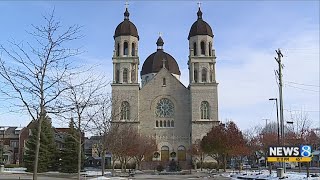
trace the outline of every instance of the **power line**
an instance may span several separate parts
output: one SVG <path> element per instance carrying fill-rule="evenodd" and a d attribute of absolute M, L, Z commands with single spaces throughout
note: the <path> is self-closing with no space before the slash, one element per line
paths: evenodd
<path fill-rule="evenodd" d="M 287 109 L 283 109 L 289 112 L 293 111 L 297 111 L 310 112 L 320 112 L 319 110 L 299 110 Z"/>
<path fill-rule="evenodd" d="M 293 86 L 289 84 L 285 83 L 285 85 L 289 87 L 298 89 L 306 91 L 316 92 L 320 92 L 316 90 L 307 89 L 294 86 Z"/>
<path fill-rule="evenodd" d="M 316 87 L 320 87 L 319 85 L 314 85 L 308 84 L 298 83 L 290 81 L 285 81 L 285 82 L 294 84 L 298 85 L 307 86 Z"/>

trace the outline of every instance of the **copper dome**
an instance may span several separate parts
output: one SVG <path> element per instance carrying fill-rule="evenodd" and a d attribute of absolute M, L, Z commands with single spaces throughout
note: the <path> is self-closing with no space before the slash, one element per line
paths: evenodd
<path fill-rule="evenodd" d="M 200 9 L 200 7 L 197 13 L 198 17 L 197 21 L 195 21 L 191 27 L 188 38 L 189 41 L 190 37 L 191 37 L 199 35 L 207 35 L 213 37 L 213 33 L 211 28 L 209 24 L 202 19 L 202 13 Z"/>
<path fill-rule="evenodd" d="M 160 36 L 157 42 L 158 47 L 157 51 L 148 56 L 146 60 L 144 61 L 141 72 L 141 75 L 143 75 L 151 73 L 156 73 L 160 71 L 163 67 L 163 63 L 164 64 L 166 69 L 171 73 L 179 75 L 181 75 L 178 64 L 177 63 L 175 59 L 169 54 L 163 51 L 162 47 L 164 43 L 161 37 Z"/>
<path fill-rule="evenodd" d="M 129 14 L 127 7 L 126 10 L 124 14 L 124 21 L 119 24 L 116 28 L 114 36 L 114 38 L 119 37 L 117 36 L 130 35 L 136 37 L 139 39 L 138 32 L 136 27 L 129 19 Z"/>

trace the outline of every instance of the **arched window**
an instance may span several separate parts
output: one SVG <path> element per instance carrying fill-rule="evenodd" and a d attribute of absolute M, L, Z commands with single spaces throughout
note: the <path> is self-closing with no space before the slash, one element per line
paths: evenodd
<path fill-rule="evenodd" d="M 209 119 L 209 103 L 206 101 L 202 101 L 201 104 L 201 109 L 200 107 L 201 111 L 201 119 Z"/>
<path fill-rule="evenodd" d="M 178 160 L 181 161 L 185 161 L 186 159 L 186 148 L 185 147 L 181 145 L 181 146 L 178 147 Z"/>
<path fill-rule="evenodd" d="M 128 42 L 124 42 L 123 50 L 123 54 L 126 55 L 128 55 Z"/>
<path fill-rule="evenodd" d="M 119 56 L 120 54 L 120 45 L 121 44 L 117 43 L 117 54 L 115 55 Z"/>
<path fill-rule="evenodd" d="M 115 79 L 116 83 L 119 83 L 119 80 L 120 72 L 117 68 L 116 73 L 115 77 L 116 75 Z"/>
<path fill-rule="evenodd" d="M 175 121 L 171 120 L 171 127 L 174 127 L 174 122 Z"/>
<path fill-rule="evenodd" d="M 198 82 L 198 72 L 195 68 L 194 73 L 194 81 L 197 82 Z"/>
<path fill-rule="evenodd" d="M 201 72 L 202 76 L 202 82 L 206 82 L 207 80 L 207 71 L 204 67 L 202 70 L 202 74 Z"/>
<path fill-rule="evenodd" d="M 163 86 L 166 86 L 166 78 L 163 78 Z"/>
<path fill-rule="evenodd" d="M 159 123 L 160 122 L 156 121 L 156 127 L 159 127 Z"/>
<path fill-rule="evenodd" d="M 135 56 L 136 52 L 135 54 L 135 43 L 132 43 L 132 48 L 131 55 L 134 56 Z"/>
<path fill-rule="evenodd" d="M 205 55 L 205 44 L 202 40 L 201 45 L 201 55 Z"/>
<path fill-rule="evenodd" d="M 162 146 L 161 149 L 161 161 L 168 161 L 169 159 L 169 147 L 167 146 Z"/>
<path fill-rule="evenodd" d="M 128 120 L 130 117 L 129 118 L 130 114 L 130 106 L 128 102 L 127 101 L 123 101 L 121 104 L 121 120 Z"/>
<path fill-rule="evenodd" d="M 193 47 L 194 52 L 194 56 L 198 55 L 197 54 L 197 49 L 196 42 L 194 42 Z"/>
<path fill-rule="evenodd" d="M 128 70 L 125 68 L 123 71 L 123 82 L 128 83 Z"/>
<path fill-rule="evenodd" d="M 162 121 L 160 121 L 160 127 L 164 127 L 162 125 Z"/>
<path fill-rule="evenodd" d="M 167 125 L 166 121 L 163 122 L 164 124 L 163 123 L 164 127 L 167 127 Z"/>
<path fill-rule="evenodd" d="M 209 56 L 212 56 L 212 44 L 213 43 L 209 42 Z"/>
<path fill-rule="evenodd" d="M 170 120 L 167 120 L 167 127 L 171 127 L 170 124 Z"/>

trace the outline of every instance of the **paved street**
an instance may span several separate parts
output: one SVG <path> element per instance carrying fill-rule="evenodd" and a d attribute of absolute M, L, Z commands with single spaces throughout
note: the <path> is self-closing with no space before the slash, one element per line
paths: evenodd
<path fill-rule="evenodd" d="M 127 178 L 130 179 L 146 179 L 153 180 L 168 179 L 172 180 L 193 179 L 210 179 L 227 180 L 231 178 L 222 177 L 220 176 L 210 177 L 205 173 L 192 173 L 194 174 L 186 175 L 156 175 L 142 174 L 138 174 L 133 177 Z M 6 173 L 4 174 L 0 174 L 0 179 L 3 180 L 12 180 L 16 179 L 23 180 L 32 180 L 32 175 L 30 174 L 12 174 Z M 46 176 L 44 175 L 39 175 L 38 178 L 40 180 L 60 180 L 77 179 L 74 177 L 70 177 L 66 178 Z M 93 179 L 93 177 L 82 177 L 82 180 L 88 180 Z M 114 178 L 110 178 L 115 180 L 119 178 L 115 177 Z M 125 178 L 120 178 L 122 179 L 127 179 Z M 56 175 L 59 176 L 59 174 Z"/>

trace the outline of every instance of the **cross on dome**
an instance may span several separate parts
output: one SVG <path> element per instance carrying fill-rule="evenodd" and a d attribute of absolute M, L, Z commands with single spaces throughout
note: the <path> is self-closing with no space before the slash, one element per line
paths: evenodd
<path fill-rule="evenodd" d="M 201 8 L 201 2 L 200 1 L 197 3 L 199 8 Z"/>

